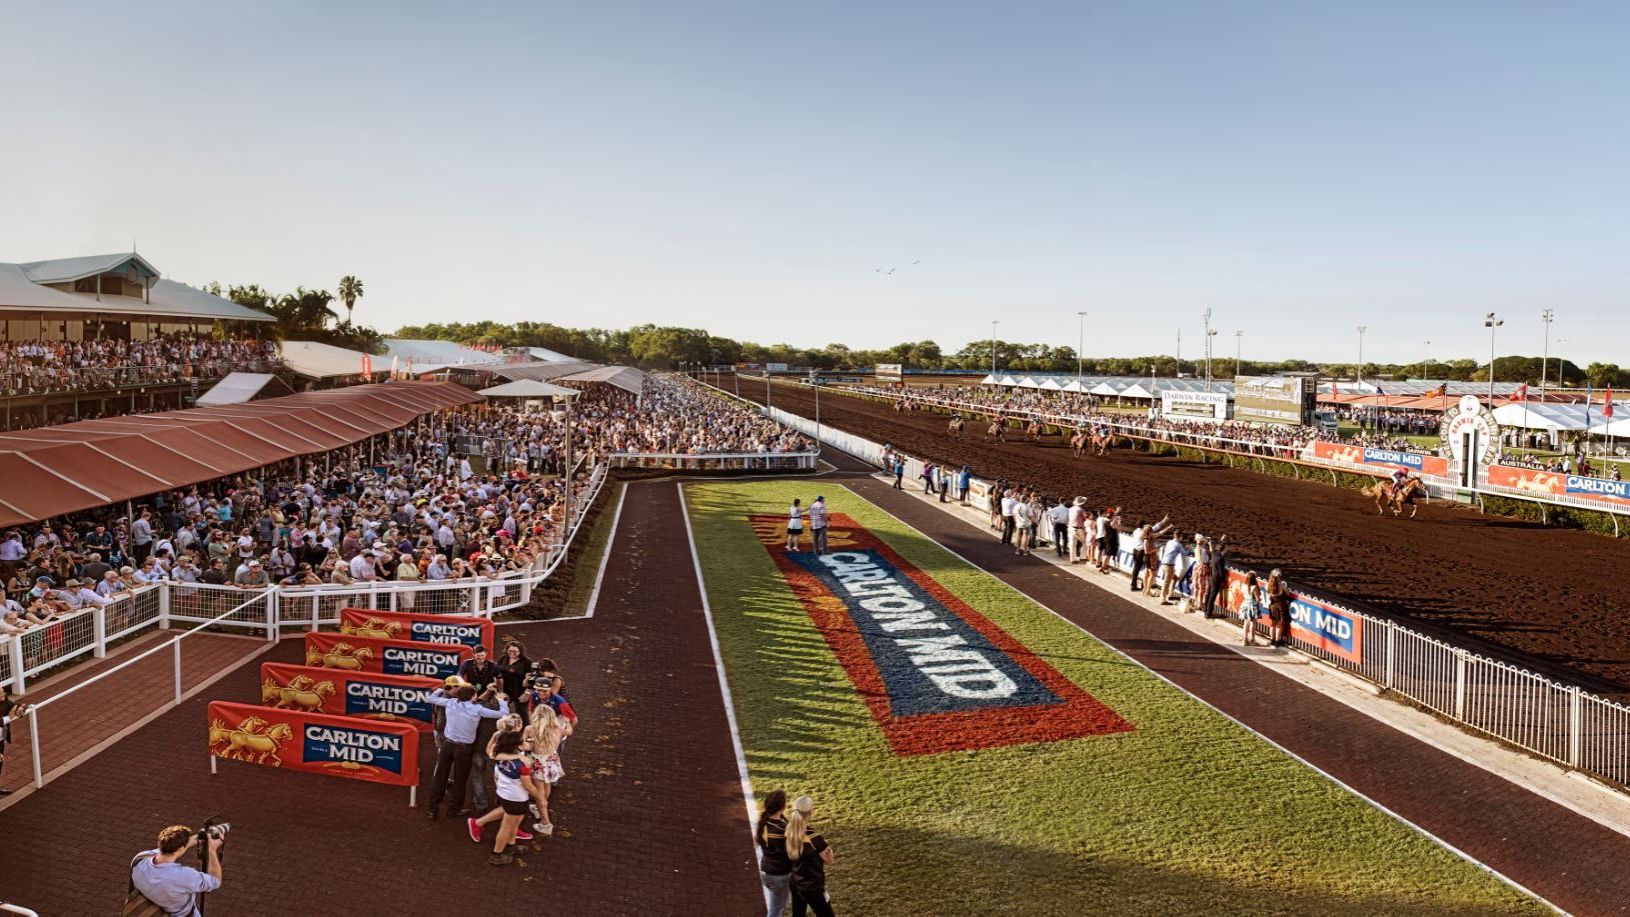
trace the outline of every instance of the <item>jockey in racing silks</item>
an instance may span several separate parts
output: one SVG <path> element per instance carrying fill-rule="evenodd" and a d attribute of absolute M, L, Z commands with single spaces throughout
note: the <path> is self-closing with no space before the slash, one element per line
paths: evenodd
<path fill-rule="evenodd" d="M 1391 476 L 1393 488 L 1395 492 L 1400 491 L 1405 485 L 1410 475 L 1406 469 L 1400 467 L 1395 469 Z"/>

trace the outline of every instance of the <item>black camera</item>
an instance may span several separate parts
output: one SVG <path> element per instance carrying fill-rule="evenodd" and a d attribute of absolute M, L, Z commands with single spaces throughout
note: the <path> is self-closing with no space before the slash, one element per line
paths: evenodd
<path fill-rule="evenodd" d="M 549 674 L 539 662 L 532 662 L 527 672 L 523 677 L 523 688 L 530 690 L 541 685 L 547 687 Z"/>
<path fill-rule="evenodd" d="M 216 816 L 206 821 L 199 831 L 199 842 L 203 843 L 213 839 L 226 837 L 232 826 L 229 822 L 222 821 Z"/>

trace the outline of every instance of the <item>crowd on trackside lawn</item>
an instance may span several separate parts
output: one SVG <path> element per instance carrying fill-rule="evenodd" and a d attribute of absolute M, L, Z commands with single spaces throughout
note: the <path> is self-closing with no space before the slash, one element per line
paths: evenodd
<path fill-rule="evenodd" d="M 991 485 L 987 502 L 990 527 L 1017 556 L 1048 547 L 1071 564 L 1089 565 L 1105 576 L 1118 569 L 1123 554 L 1130 559 L 1130 589 L 1210 618 L 1227 616 L 1227 567 L 1231 550 L 1229 536 L 1184 535 L 1167 515 L 1154 521 L 1118 506 L 1090 507 L 1085 497 L 1053 497 L 1021 483 L 1000 480 Z M 1290 593 L 1281 571 L 1275 568 L 1265 581 L 1248 572 L 1240 615 L 1244 622 L 1244 642 L 1254 644 L 1258 627 L 1264 627 L 1271 645 L 1283 645 L 1289 638 Z M 967 465 L 957 469 L 924 461 L 919 479 L 926 494 L 937 495 L 939 502 L 969 503 L 972 479 Z M 895 489 L 902 489 L 907 457 L 890 447 L 884 447 L 883 468 L 893 476 Z"/>

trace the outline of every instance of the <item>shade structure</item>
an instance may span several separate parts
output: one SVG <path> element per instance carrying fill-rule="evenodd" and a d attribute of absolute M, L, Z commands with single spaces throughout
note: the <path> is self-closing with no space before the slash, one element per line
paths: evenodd
<path fill-rule="evenodd" d="M 308 393 L 248 403 L 86 421 L 0 435 L 0 527 L 31 522 L 241 473 L 297 456 L 324 452 L 402 427 L 424 414 L 481 401 L 481 397 L 456 384 L 441 382 L 395 382 Z"/>
<path fill-rule="evenodd" d="M 639 396 L 643 391 L 645 376 L 644 372 L 636 368 L 619 366 L 602 366 L 597 368 L 563 377 L 559 381 L 572 382 L 596 382 L 610 384 Z"/>
<path fill-rule="evenodd" d="M 197 399 L 196 406 L 208 406 L 241 403 L 252 400 L 277 379 L 274 374 L 264 373 L 232 372 L 223 378 Z M 290 393 L 288 386 L 277 383 L 284 394 Z M 275 388 L 269 395 L 278 393 Z"/>
<path fill-rule="evenodd" d="M 1559 404 L 1515 402 L 1494 409 L 1493 417 L 1503 426 L 1563 432 L 1576 432 L 1592 428 L 1596 422 L 1603 420 L 1599 405 L 1592 412 L 1586 404 Z"/>
<path fill-rule="evenodd" d="M 490 398 L 499 397 L 532 398 L 551 398 L 559 396 L 575 396 L 581 394 L 578 390 L 537 380 L 517 380 L 480 390 L 479 394 Z"/>

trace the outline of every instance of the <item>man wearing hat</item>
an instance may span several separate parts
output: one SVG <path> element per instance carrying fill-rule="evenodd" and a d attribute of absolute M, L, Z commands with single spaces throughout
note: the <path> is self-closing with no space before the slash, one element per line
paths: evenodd
<path fill-rule="evenodd" d="M 813 540 L 813 550 L 816 555 L 821 555 L 827 553 L 828 529 L 828 512 L 823 496 L 817 496 L 809 508 L 807 513 Z"/>
<path fill-rule="evenodd" d="M 263 568 L 261 560 L 252 559 L 239 568 L 234 577 L 235 585 L 248 588 L 265 588 L 271 583 L 268 575 Z"/>

